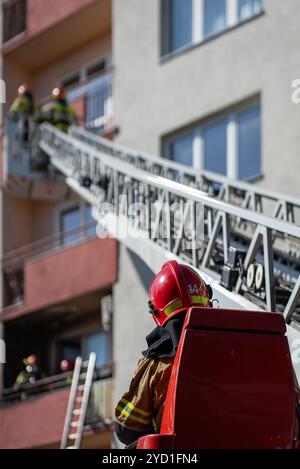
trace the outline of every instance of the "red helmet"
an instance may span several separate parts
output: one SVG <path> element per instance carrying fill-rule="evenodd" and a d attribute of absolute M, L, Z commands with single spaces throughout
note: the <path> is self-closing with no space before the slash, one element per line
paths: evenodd
<path fill-rule="evenodd" d="M 75 362 L 74 360 L 70 359 L 63 359 L 60 363 L 60 370 L 63 372 L 71 371 L 74 370 Z"/>
<path fill-rule="evenodd" d="M 62 86 L 56 86 L 52 91 L 52 98 L 55 100 L 64 99 L 65 97 L 65 88 Z"/>
<path fill-rule="evenodd" d="M 149 290 L 149 303 L 150 311 L 153 315 L 155 321 L 158 325 L 162 326 L 172 317 L 180 312 L 185 310 L 192 306 L 212 307 L 210 302 L 212 291 L 210 286 L 206 284 L 197 272 L 187 265 L 179 264 L 175 261 L 168 261 L 163 265 L 161 270 L 154 278 Z"/>

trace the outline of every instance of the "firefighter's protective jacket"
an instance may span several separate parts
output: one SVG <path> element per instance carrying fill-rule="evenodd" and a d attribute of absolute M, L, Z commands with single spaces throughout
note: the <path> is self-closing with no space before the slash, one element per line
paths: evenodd
<path fill-rule="evenodd" d="M 116 407 L 116 419 L 119 424 L 133 431 L 145 433 L 154 433 L 159 431 L 161 423 L 163 409 L 168 385 L 173 363 L 173 358 L 155 359 L 144 357 L 139 360 L 137 367 L 130 384 L 129 390 L 122 397 Z"/>
<path fill-rule="evenodd" d="M 55 127 L 64 132 L 67 132 L 69 126 L 77 123 L 76 115 L 74 109 L 69 105 L 65 99 L 62 99 L 57 101 L 49 103 L 43 107 L 43 112 L 44 120 L 55 126 Z"/>
<path fill-rule="evenodd" d="M 123 443 L 128 444 L 136 440 L 141 436 L 146 434 L 159 432 L 162 418 L 166 395 L 174 359 L 181 333 L 185 315 L 185 312 L 171 319 L 164 327 L 157 326 L 146 338 L 148 347 L 143 353 L 143 357 L 139 360 L 128 390 L 121 398 L 118 403 L 115 410 L 116 426 L 116 432 L 118 437 Z"/>

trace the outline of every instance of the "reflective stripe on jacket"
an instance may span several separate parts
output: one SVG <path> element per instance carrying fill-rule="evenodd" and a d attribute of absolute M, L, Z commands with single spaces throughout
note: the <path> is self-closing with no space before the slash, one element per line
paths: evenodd
<path fill-rule="evenodd" d="M 122 397 L 118 403 L 115 412 L 116 419 L 119 424 L 131 430 L 139 432 L 159 432 L 161 423 L 165 399 L 171 373 L 174 358 L 169 358 L 155 359 L 143 357 L 139 361 L 137 367 L 130 384 L 129 390 Z"/>

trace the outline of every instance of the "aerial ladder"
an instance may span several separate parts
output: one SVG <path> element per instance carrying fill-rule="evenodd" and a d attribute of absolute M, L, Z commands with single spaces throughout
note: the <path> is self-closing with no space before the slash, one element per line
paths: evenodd
<path fill-rule="evenodd" d="M 78 128 L 72 128 L 67 135 L 47 124 L 42 124 L 40 131 L 39 146 L 49 156 L 52 166 L 65 177 L 66 184 L 93 206 L 93 215 L 98 220 L 100 229 L 108 231 L 139 256 L 155 273 L 166 259 L 175 259 L 186 262 L 198 270 L 213 287 L 216 297 L 224 307 L 231 307 L 272 311 L 281 311 L 287 323 L 291 348 L 295 358 L 295 369 L 300 377 L 297 351 L 300 344 L 300 229 L 298 225 L 300 203 L 298 199 L 258 188 L 248 183 L 235 181 L 207 172 L 199 172 L 174 162 L 131 150 Z"/>

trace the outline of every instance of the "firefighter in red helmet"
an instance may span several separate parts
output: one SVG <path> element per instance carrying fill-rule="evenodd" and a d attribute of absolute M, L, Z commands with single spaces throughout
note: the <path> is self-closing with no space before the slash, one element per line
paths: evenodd
<path fill-rule="evenodd" d="M 44 119 L 58 129 L 64 132 L 67 132 L 70 125 L 76 124 L 77 120 L 75 112 L 72 106 L 69 105 L 67 101 L 66 96 L 65 90 L 63 86 L 58 86 L 53 89 L 51 94 L 52 102 L 45 105 L 43 108 Z"/>
<path fill-rule="evenodd" d="M 154 278 L 149 290 L 149 309 L 157 326 L 146 338 L 148 348 L 142 352 L 143 356 L 139 361 L 128 390 L 122 397 L 116 406 L 115 415 L 115 425 L 116 433 L 120 441 L 127 445 L 135 441 L 140 437 L 147 434 L 159 432 L 161 423 L 165 399 L 173 363 L 180 337 L 186 313 L 189 307 L 194 306 L 211 307 L 212 289 L 204 281 L 196 271 L 187 265 L 179 264 L 175 261 L 168 261 L 163 266 L 161 270 Z"/>

